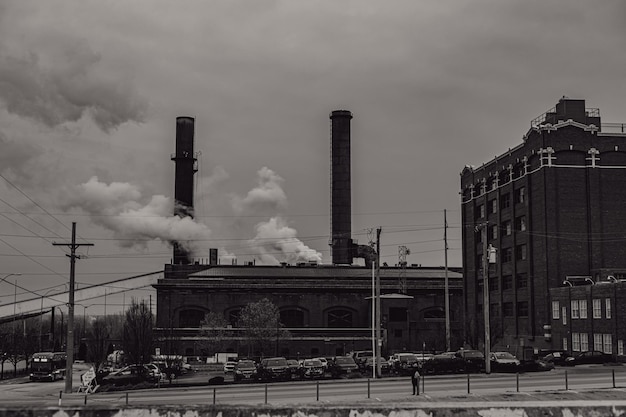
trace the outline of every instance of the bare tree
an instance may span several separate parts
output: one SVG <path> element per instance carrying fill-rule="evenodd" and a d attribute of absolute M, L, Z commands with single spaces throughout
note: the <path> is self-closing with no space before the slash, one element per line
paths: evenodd
<path fill-rule="evenodd" d="M 90 329 L 87 333 L 87 355 L 86 360 L 93 365 L 95 371 L 99 371 L 100 365 L 106 361 L 108 344 L 110 343 L 111 333 L 111 329 L 105 317 L 98 317 L 93 322 Z"/>
<path fill-rule="evenodd" d="M 11 343 L 7 347 L 7 358 L 9 362 L 13 365 L 14 369 L 13 374 L 15 378 L 17 375 L 17 366 L 19 362 L 25 359 L 24 353 L 26 349 L 26 339 L 22 332 L 16 330 L 14 322 L 12 332 L 10 337 Z"/>
<path fill-rule="evenodd" d="M 228 329 L 229 323 L 222 315 L 215 312 L 208 312 L 201 323 L 201 328 L 199 334 L 201 341 L 198 343 L 200 348 L 208 352 L 215 353 L 222 351 L 228 346 L 229 340 L 232 336 L 232 331 Z"/>
<path fill-rule="evenodd" d="M 7 351 L 8 351 L 11 340 L 10 339 L 10 334 L 8 326 L 5 323 L 0 326 L 0 379 L 4 379 L 4 366 L 5 362 L 9 360 Z"/>
<path fill-rule="evenodd" d="M 289 331 L 285 330 L 280 322 L 280 314 L 277 306 L 266 298 L 256 302 L 250 303 L 241 310 L 239 317 L 239 327 L 243 328 L 248 341 L 249 355 L 255 348 L 259 348 L 262 356 L 268 354 L 273 351 L 278 355 L 278 346 L 279 340 L 283 340 L 290 337 Z"/>
<path fill-rule="evenodd" d="M 151 361 L 151 357 L 153 350 L 153 315 L 148 305 L 143 301 L 139 304 L 134 297 L 130 305 L 125 314 L 125 318 L 123 330 L 123 348 L 124 352 L 132 363 L 147 363 Z"/>

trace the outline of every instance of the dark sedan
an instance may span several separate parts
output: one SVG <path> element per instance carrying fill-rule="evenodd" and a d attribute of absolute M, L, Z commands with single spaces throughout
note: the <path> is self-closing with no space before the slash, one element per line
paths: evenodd
<path fill-rule="evenodd" d="M 550 362 L 556 365 L 564 365 L 567 358 L 572 356 L 566 351 L 562 350 L 557 350 L 546 354 L 546 355 L 541 358 L 543 360 L 547 362 Z"/>
<path fill-rule="evenodd" d="M 582 352 L 572 357 L 566 358 L 564 365 L 571 366 L 583 364 L 600 364 L 609 363 L 614 361 L 612 354 L 607 354 L 603 352 L 593 350 L 595 351 L 588 351 Z"/>
<path fill-rule="evenodd" d="M 465 368 L 465 360 L 456 355 L 456 352 L 445 352 L 440 354 L 434 355 L 432 359 L 424 362 L 421 366 L 422 372 L 426 374 L 433 374 L 454 373 L 463 372 Z"/>
<path fill-rule="evenodd" d="M 338 378 L 344 376 L 350 377 L 354 374 L 358 374 L 359 368 L 354 359 L 350 356 L 340 356 L 335 358 L 329 365 L 329 370 L 333 378 Z"/>
<path fill-rule="evenodd" d="M 141 364 L 136 364 L 134 365 L 130 365 L 117 371 L 111 373 L 105 376 L 101 380 L 101 385 L 110 385 L 118 387 L 125 386 L 134 386 L 142 384 L 146 384 L 151 385 L 157 383 L 159 379 L 149 368 Z"/>

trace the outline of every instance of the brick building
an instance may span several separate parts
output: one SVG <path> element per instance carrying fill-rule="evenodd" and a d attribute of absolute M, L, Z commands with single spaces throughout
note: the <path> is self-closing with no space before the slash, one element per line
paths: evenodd
<path fill-rule="evenodd" d="M 356 266 L 306 265 L 261 266 L 249 265 L 192 265 L 166 265 L 164 278 L 157 281 L 157 321 L 155 331 L 162 352 L 175 353 L 190 356 L 203 356 L 212 352 L 203 351 L 200 324 L 206 313 L 212 311 L 221 314 L 231 322 L 233 332 L 237 333 L 237 315 L 246 304 L 266 298 L 279 308 L 281 324 L 291 333 L 289 339 L 276 341 L 270 352 L 254 352 L 255 356 L 280 354 L 287 357 L 324 355 L 329 356 L 341 355 L 353 350 L 371 350 L 372 343 L 371 316 L 372 269 Z M 383 324 L 383 353 L 388 354 L 399 351 L 432 350 L 445 350 L 445 270 L 441 268 L 409 267 L 404 268 L 394 267 L 380 267 L 381 297 L 381 320 Z M 460 272 L 449 270 L 448 274 L 450 301 L 451 345 L 456 349 L 462 344 L 462 277 Z M 226 351 L 247 354 L 246 341 L 235 334 L 230 340 Z M 397 294 L 401 278 L 405 284 L 405 295 Z"/>
<path fill-rule="evenodd" d="M 574 285 L 551 289 L 551 317 L 550 328 L 548 332 L 552 339 L 552 346 L 556 349 L 563 349 L 574 353 L 589 350 L 595 350 L 611 354 L 624 362 L 624 342 L 626 338 L 626 283 L 611 276 L 609 280 L 596 282 L 590 279 L 583 282 L 584 285 L 576 285 L 574 280 L 570 280 Z"/>
<path fill-rule="evenodd" d="M 626 133 L 623 124 L 602 124 L 599 109 L 586 109 L 584 100 L 570 99 L 563 97 L 554 108 L 531 121 L 531 127 L 520 144 L 479 167 L 468 166 L 461 172 L 463 263 L 467 341 L 476 345 L 482 342 L 484 333 L 483 306 L 483 251 L 490 244 L 497 252 L 496 262 L 488 267 L 489 309 L 492 345 L 530 346 L 550 349 L 552 342 L 543 338 L 544 326 L 552 324 L 550 290 L 561 286 L 568 276 L 589 276 L 595 281 L 606 280 L 609 271 L 626 267 L 626 209 Z"/>

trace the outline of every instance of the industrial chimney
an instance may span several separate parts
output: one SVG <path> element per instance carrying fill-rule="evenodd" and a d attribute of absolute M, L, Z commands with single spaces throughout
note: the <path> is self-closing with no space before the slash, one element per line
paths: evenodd
<path fill-rule="evenodd" d="M 197 160 L 194 153 L 194 129 L 195 119 L 191 117 L 176 117 L 176 151 L 171 158 L 175 163 L 175 200 L 174 215 L 182 217 L 193 217 L 194 212 L 193 205 L 194 175 L 197 171 Z M 173 242 L 173 264 L 190 264 L 191 260 L 190 253 L 178 242 Z"/>
<path fill-rule="evenodd" d="M 353 116 L 351 112 L 346 110 L 335 110 L 330 113 L 331 125 L 331 237 L 330 244 L 333 264 L 353 265 L 353 258 L 364 258 L 366 268 L 370 267 L 376 259 L 376 252 L 372 247 L 365 245 L 356 245 L 351 237 L 351 137 L 350 122 Z"/>
<path fill-rule="evenodd" d="M 351 156 L 350 139 L 351 135 L 350 124 L 352 117 L 352 112 L 345 110 L 335 110 L 330 113 L 331 127 L 331 239 L 330 244 L 333 264 L 352 264 L 353 254 L 353 242 L 351 238 Z"/>

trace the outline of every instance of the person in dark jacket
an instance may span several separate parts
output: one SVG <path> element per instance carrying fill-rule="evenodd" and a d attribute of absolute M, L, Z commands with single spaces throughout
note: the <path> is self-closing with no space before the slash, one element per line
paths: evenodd
<path fill-rule="evenodd" d="M 415 371 L 411 376 L 411 380 L 413 388 L 413 395 L 419 395 L 420 393 L 420 386 L 419 388 L 421 374 L 420 376 L 419 370 L 415 370 Z"/>

